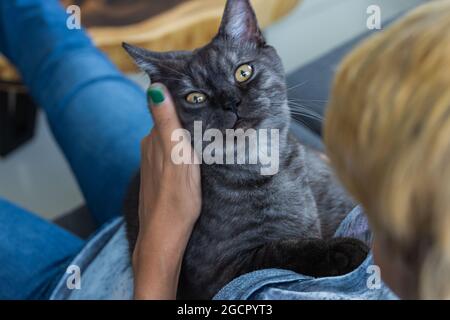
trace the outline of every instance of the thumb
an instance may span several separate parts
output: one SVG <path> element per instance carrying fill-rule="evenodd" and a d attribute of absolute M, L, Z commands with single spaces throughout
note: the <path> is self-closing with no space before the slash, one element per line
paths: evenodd
<path fill-rule="evenodd" d="M 169 92 L 165 86 L 159 83 L 155 83 L 149 87 L 147 94 L 150 108 L 154 121 L 156 130 L 157 130 L 164 148 L 168 152 L 172 144 L 171 141 L 172 133 L 176 130 L 182 128 L 171 96 Z"/>

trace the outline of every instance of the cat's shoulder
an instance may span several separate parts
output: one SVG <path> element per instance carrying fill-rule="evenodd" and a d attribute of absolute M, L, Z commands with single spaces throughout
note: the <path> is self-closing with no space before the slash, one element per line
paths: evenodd
<path fill-rule="evenodd" d="M 330 166 L 329 164 L 329 160 L 325 153 L 319 150 L 317 150 L 309 146 L 303 145 L 297 138 L 294 134 L 290 133 L 288 136 L 288 151 L 285 157 L 284 162 L 284 166 L 286 170 L 290 171 L 294 170 L 296 173 L 300 173 L 302 171 L 328 171 Z"/>

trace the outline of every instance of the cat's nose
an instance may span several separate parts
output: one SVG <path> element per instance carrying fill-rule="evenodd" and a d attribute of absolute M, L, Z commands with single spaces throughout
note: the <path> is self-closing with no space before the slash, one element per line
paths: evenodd
<path fill-rule="evenodd" d="M 226 111 L 231 111 L 235 113 L 237 113 L 238 107 L 240 106 L 241 102 L 241 100 L 237 98 L 231 98 L 233 99 L 229 99 L 223 106 L 223 109 Z"/>

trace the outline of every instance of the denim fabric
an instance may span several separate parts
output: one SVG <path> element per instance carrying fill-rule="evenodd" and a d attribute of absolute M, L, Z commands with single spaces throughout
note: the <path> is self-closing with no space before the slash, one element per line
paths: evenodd
<path fill-rule="evenodd" d="M 215 300 L 386 300 L 397 299 L 395 295 L 381 282 L 379 287 L 370 287 L 366 284 L 371 281 L 372 272 L 369 267 L 374 264 L 371 254 L 361 266 L 351 273 L 340 277 L 318 278 L 314 278 L 303 276 L 287 270 L 271 269 L 258 271 L 239 277 L 231 282 L 216 295 Z"/>
<path fill-rule="evenodd" d="M 84 241 L 53 225 L 6 201 L 0 199 L 0 299 L 43 299 L 48 297 L 57 281 L 65 272 L 67 266 L 74 255 L 82 249 Z"/>
<path fill-rule="evenodd" d="M 128 300 L 133 298 L 133 276 L 130 259 L 128 243 L 125 230 L 124 223 L 122 218 L 116 218 L 105 226 L 97 235 L 90 240 L 86 246 L 70 264 L 80 267 L 81 274 L 81 289 L 70 289 L 67 285 L 68 275 L 64 275 L 56 287 L 50 298 L 52 300 L 92 300 L 96 299 L 103 300 Z"/>
<path fill-rule="evenodd" d="M 76 177 L 89 208 L 99 226 L 120 215 L 125 191 L 132 176 L 139 167 L 140 155 L 140 141 L 149 131 L 152 126 L 152 121 L 147 108 L 145 93 L 138 86 L 126 79 L 92 43 L 83 30 L 69 30 L 66 25 L 67 15 L 57 0 L 1 0 L 0 5 L 0 51 L 17 66 L 33 98 L 46 114 L 54 136 L 65 155 Z M 0 298 L 7 299 L 21 298 L 36 299 L 48 298 L 49 292 L 63 275 L 67 264 L 80 250 L 83 244 L 81 240 L 68 234 L 54 225 L 39 219 L 22 210 L 2 201 L 0 207 Z"/>

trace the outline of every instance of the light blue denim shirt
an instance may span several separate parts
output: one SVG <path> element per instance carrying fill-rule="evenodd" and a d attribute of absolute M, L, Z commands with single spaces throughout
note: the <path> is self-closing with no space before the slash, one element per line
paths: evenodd
<path fill-rule="evenodd" d="M 396 299 L 396 297 L 382 281 L 370 254 L 360 267 L 348 274 L 339 277 L 317 278 L 308 277 L 288 270 L 273 269 L 261 270 L 243 275 L 233 280 L 218 292 L 214 299 L 223 300 L 260 300 L 264 299 L 285 300 L 307 300 L 378 299 Z M 71 264 L 81 267 L 81 289 L 69 289 L 67 285 L 68 275 L 62 278 L 52 294 L 51 299 L 131 299 L 133 294 L 133 283 L 131 266 L 123 218 L 118 218 L 110 223 L 92 238 Z M 371 241 L 371 236 L 366 219 L 360 207 L 356 207 L 344 220 L 336 233 L 336 236 L 351 237 L 360 239 L 370 245 Z"/>

